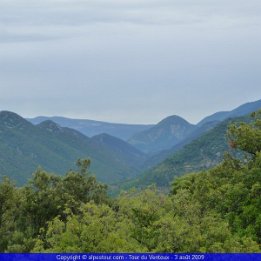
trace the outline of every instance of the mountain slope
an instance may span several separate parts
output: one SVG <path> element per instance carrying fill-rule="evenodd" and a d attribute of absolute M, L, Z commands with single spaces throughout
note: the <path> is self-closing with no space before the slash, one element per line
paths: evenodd
<path fill-rule="evenodd" d="M 99 150 L 107 151 L 109 153 L 113 153 L 116 158 L 120 161 L 122 162 L 126 162 L 126 164 L 133 166 L 133 168 L 138 170 L 141 165 L 143 165 L 144 162 L 146 158 L 145 154 L 129 144 L 119 139 L 114 137 L 107 134 L 101 134 L 91 138 L 91 141 L 98 146 L 99 146 Z"/>
<path fill-rule="evenodd" d="M 153 155 L 146 160 L 143 165 L 143 169 L 149 169 L 155 166 L 175 153 L 180 150 L 186 145 L 190 143 L 208 131 L 214 128 L 217 124 L 217 122 L 208 122 L 200 126 L 196 126 L 189 135 L 177 144 L 172 147 L 169 149 L 161 151 L 154 155 Z"/>
<path fill-rule="evenodd" d="M 240 106 L 231 111 L 225 112 L 218 112 L 205 118 L 191 129 L 190 131 L 184 134 L 183 138 L 173 145 L 170 141 L 163 150 L 156 153 L 149 158 L 144 164 L 144 169 L 153 167 L 182 148 L 187 144 L 199 137 L 216 126 L 225 119 L 238 117 L 246 115 L 261 108 L 261 100 L 257 100 L 259 101 L 251 102 L 247 103 Z M 146 131 L 149 132 L 149 130 Z M 153 127 L 154 128 L 157 126 Z"/>
<path fill-rule="evenodd" d="M 85 136 L 78 131 L 62 127 L 51 121 L 47 121 L 35 126 L 16 114 L 11 112 L 0 112 L 0 176 L 9 176 L 19 184 L 23 184 L 30 177 L 32 172 L 40 165 L 47 170 L 62 174 L 69 169 L 74 168 L 74 164 L 78 158 L 89 158 L 92 160 L 91 171 L 95 172 L 98 179 L 103 182 L 110 183 L 135 177 L 139 171 L 139 166 L 133 168 L 131 162 L 135 162 L 139 156 L 142 161 L 143 154 L 138 152 L 135 148 L 133 148 L 127 143 L 116 138 L 111 139 L 111 144 L 102 143 L 98 138 L 91 139 Z M 117 152 L 115 148 L 121 143 L 121 151 Z"/>
<path fill-rule="evenodd" d="M 136 133 L 147 129 L 153 126 L 153 125 L 126 124 L 109 123 L 105 122 L 83 119 L 73 119 L 62 117 L 45 117 L 41 116 L 34 118 L 28 120 L 35 125 L 47 120 L 50 120 L 58 124 L 63 127 L 71 128 L 77 130 L 83 134 L 90 137 L 104 133 L 111 135 L 124 140 L 127 140 Z"/>
<path fill-rule="evenodd" d="M 169 187 L 170 183 L 172 182 L 174 177 L 179 176 L 183 174 L 209 168 L 216 165 L 218 163 L 223 159 L 223 155 L 225 151 L 231 151 L 227 143 L 226 137 L 226 133 L 228 125 L 232 122 L 240 121 L 249 122 L 250 118 L 247 116 L 239 118 L 226 120 L 221 123 L 201 136 L 190 143 L 186 145 L 171 156 L 153 168 L 145 172 L 136 180 L 123 186 L 127 187 L 131 186 L 142 187 L 152 184 L 156 184 L 160 187 L 165 188 Z"/>
<path fill-rule="evenodd" d="M 139 133 L 135 134 L 128 142 L 140 150 L 146 153 L 155 153 L 169 148 L 177 144 L 184 139 L 190 134 L 195 127 L 182 118 L 178 116 L 171 116 L 166 118 L 161 121 L 156 125 L 149 129 Z"/>
<path fill-rule="evenodd" d="M 203 124 L 207 122 L 218 121 L 220 122 L 224 120 L 229 118 L 233 118 L 243 116 L 248 114 L 254 111 L 261 109 L 261 100 L 258 100 L 258 101 L 246 103 L 236 108 L 231 111 L 217 112 L 209 116 L 208 116 L 202 120 L 196 125 L 200 126 L 204 125 Z"/>

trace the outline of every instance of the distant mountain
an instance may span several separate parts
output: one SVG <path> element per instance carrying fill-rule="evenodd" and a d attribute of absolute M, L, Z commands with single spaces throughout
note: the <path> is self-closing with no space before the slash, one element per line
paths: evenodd
<path fill-rule="evenodd" d="M 104 133 L 111 135 L 126 141 L 127 140 L 136 133 L 140 132 L 152 127 L 153 125 L 126 124 L 109 123 L 105 122 L 83 119 L 73 119 L 62 117 L 45 117 L 41 116 L 36 118 L 26 119 L 35 125 L 47 120 L 50 120 L 58 124 L 63 127 L 66 127 L 74 129 L 89 137 L 90 137 Z"/>
<path fill-rule="evenodd" d="M 189 123 L 181 117 L 174 115 L 176 116 L 171 116 L 164 119 L 154 126 L 149 129 L 136 134 L 128 140 L 129 143 L 145 153 L 156 153 L 160 151 L 168 149 L 173 146 L 177 144 L 183 140 L 191 133 L 195 126 Z"/>
<path fill-rule="evenodd" d="M 259 101 L 251 102 L 247 103 L 240 106 L 230 111 L 217 112 L 205 118 L 198 123 L 197 126 L 201 126 L 206 123 L 209 122 L 214 122 L 212 121 L 220 122 L 224 120 L 229 118 L 233 118 L 243 116 L 255 111 L 261 109 L 261 100 L 257 100 Z"/>
<path fill-rule="evenodd" d="M 227 143 L 226 134 L 228 125 L 232 122 L 249 122 L 250 118 L 248 116 L 234 119 L 228 119 L 219 124 L 174 153 L 169 157 L 153 168 L 144 172 L 137 180 L 133 181 L 125 186 L 129 186 L 144 187 L 151 184 L 156 184 L 162 188 L 167 188 L 176 176 L 179 176 L 183 174 L 209 168 L 214 166 L 222 160 L 225 151 L 230 151 L 232 152 Z"/>
<path fill-rule="evenodd" d="M 32 172 L 39 166 L 41 166 L 48 171 L 54 172 L 62 174 L 66 171 L 73 168 L 77 159 L 82 158 L 89 158 L 92 160 L 91 171 L 93 171 L 99 180 L 108 184 L 132 178 L 136 176 L 139 172 L 139 166 L 144 158 L 143 154 L 124 141 L 108 135 L 97 136 L 91 139 L 77 131 L 69 128 L 61 127 L 55 123 L 49 120 L 43 122 L 35 126 L 18 115 L 12 112 L 2 111 L 0 114 L 0 176 L 8 176 L 15 180 L 18 184 L 23 184 L 30 177 Z M 137 161 L 137 164 L 132 164 Z"/>
<path fill-rule="evenodd" d="M 101 151 L 103 151 L 109 154 L 113 153 L 115 159 L 116 159 L 121 162 L 125 162 L 127 166 L 133 166 L 133 169 L 138 170 L 140 169 L 147 157 L 146 158 L 145 154 L 129 144 L 119 139 L 107 134 L 101 134 L 95 136 L 91 138 L 91 142 Z"/>
<path fill-rule="evenodd" d="M 31 174 L 39 165 L 50 171 L 62 173 L 69 169 L 74 167 L 74 162 L 79 158 L 84 158 L 88 157 L 92 159 L 92 170 L 100 181 L 112 184 L 129 180 L 136 177 L 142 171 L 150 168 L 139 182 L 149 183 L 159 179 L 158 184 L 166 184 L 175 176 L 190 170 L 199 169 L 207 164 L 211 166 L 220 159 L 212 155 L 207 146 L 216 143 L 225 145 L 221 142 L 222 128 L 220 122 L 229 117 L 235 117 L 239 115 L 244 115 L 261 108 L 261 100 L 255 102 L 247 103 L 229 112 L 218 112 L 204 119 L 196 125 L 191 124 L 179 116 L 169 116 L 155 125 L 139 125 L 117 124 L 86 120 L 69 119 L 60 117 L 39 117 L 30 120 L 32 124 L 15 113 L 4 111 L 0 113 L 0 175 L 7 175 L 12 177 L 20 183 L 24 183 Z M 175 167 L 175 173 L 170 170 L 173 162 Z M 122 140 L 131 136 L 128 143 Z M 213 152 L 222 154 L 223 151 L 221 147 L 219 151 Z M 86 137 L 83 133 L 93 136 L 92 138 Z M 111 134 L 118 136 L 123 139 L 114 138 Z M 198 151 L 198 146 L 204 148 Z M 210 160 L 205 152 L 209 153 Z M 61 127 L 61 125 L 73 127 Z"/>
<path fill-rule="evenodd" d="M 149 129 L 133 135 L 128 141 L 131 144 L 142 151 L 151 155 L 151 156 L 145 164 L 144 167 L 153 167 L 162 160 L 174 153 L 190 142 L 204 133 L 217 125 L 221 122 L 226 119 L 238 117 L 246 115 L 261 108 L 261 100 L 259 100 L 254 102 L 250 102 L 242 105 L 231 111 L 223 112 L 217 112 L 205 118 L 196 125 L 192 125 L 180 117 L 178 116 L 172 116 L 168 117 Z"/>
<path fill-rule="evenodd" d="M 214 128 L 219 122 L 207 122 L 201 126 L 195 126 L 195 127 L 188 136 L 177 144 L 166 150 L 163 150 L 154 155 L 153 155 L 146 160 L 143 164 L 143 169 L 149 169 L 157 165 L 161 162 L 175 153 L 181 149 L 186 145 L 190 143 L 208 131 Z"/>

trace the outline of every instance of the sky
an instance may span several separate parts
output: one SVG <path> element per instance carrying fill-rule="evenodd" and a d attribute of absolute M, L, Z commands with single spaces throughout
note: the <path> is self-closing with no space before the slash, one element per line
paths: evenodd
<path fill-rule="evenodd" d="M 10 110 L 28 118 L 41 115 L 92 119 L 112 122 L 135 123 L 155 123 L 170 115 L 180 115 L 194 124 L 204 117 L 217 111 L 230 110 L 244 103 L 261 99 L 261 0 L 95 0 L 0 0 L 0 110 Z"/>

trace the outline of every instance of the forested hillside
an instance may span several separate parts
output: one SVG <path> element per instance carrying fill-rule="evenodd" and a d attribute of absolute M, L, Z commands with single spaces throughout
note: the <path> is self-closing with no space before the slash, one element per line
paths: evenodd
<path fill-rule="evenodd" d="M 231 147 L 244 151 L 248 157 L 238 159 L 227 153 L 222 163 L 207 171 L 189 174 L 174 180 L 170 195 L 161 194 L 154 186 L 140 192 L 134 190 L 123 194 L 116 199 L 109 199 L 106 194 L 106 186 L 99 184 L 88 172 L 89 160 L 78 160 L 78 172 L 69 171 L 64 177 L 55 176 L 39 169 L 28 184 L 21 188 L 15 187 L 10 180 L 4 179 L 0 185 L 0 252 L 7 252 L 261 252 L 261 155 L 261 122 L 260 115 L 254 114 L 255 119 L 254 123 L 237 123 L 229 127 L 228 134 Z"/>
<path fill-rule="evenodd" d="M 190 172 L 208 169 L 216 165 L 222 161 L 225 152 L 228 151 L 233 154 L 240 154 L 240 150 L 231 150 L 228 144 L 227 129 L 232 123 L 245 122 L 251 122 L 251 116 L 245 116 L 245 117 L 230 119 L 224 121 L 180 149 L 175 152 L 175 148 L 173 149 L 174 153 L 159 164 L 152 168 L 146 171 L 135 180 L 129 184 L 127 183 L 123 185 L 127 187 L 131 186 L 142 187 L 153 184 L 163 188 L 167 188 L 170 186 L 170 182 L 176 177 L 184 174 Z"/>
<path fill-rule="evenodd" d="M 75 161 L 80 158 L 90 158 L 92 161 L 91 171 L 95 172 L 98 180 L 109 184 L 114 182 L 126 180 L 135 177 L 139 172 L 140 166 L 144 159 L 144 154 L 125 142 L 109 135 L 103 135 L 90 138 L 75 130 L 60 126 L 50 120 L 42 122 L 38 125 L 34 125 L 15 113 L 6 111 L 0 112 L 0 176 L 9 176 L 19 185 L 25 184 L 31 176 L 32 172 L 39 166 L 50 172 L 54 172 L 58 174 L 64 174 L 66 170 L 75 168 Z"/>

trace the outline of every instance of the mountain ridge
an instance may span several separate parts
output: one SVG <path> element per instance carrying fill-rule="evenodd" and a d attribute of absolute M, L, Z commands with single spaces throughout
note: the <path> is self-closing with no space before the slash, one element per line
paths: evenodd
<path fill-rule="evenodd" d="M 10 112 L 0 112 L 0 175 L 3 176 L 7 175 L 18 182 L 23 185 L 39 165 L 49 171 L 62 174 L 70 169 L 74 168 L 74 163 L 80 158 L 89 158 L 92 160 L 91 169 L 100 181 L 108 183 L 126 179 L 137 175 L 139 168 L 137 165 L 134 169 L 129 162 L 133 162 L 137 161 L 137 157 L 133 153 L 136 149 L 131 147 L 131 145 L 121 140 L 114 137 L 112 141 L 119 142 L 124 149 L 120 153 L 113 148 L 113 144 L 100 144 L 98 140 L 92 139 L 73 129 L 62 127 L 51 121 L 47 121 L 37 125 L 32 124 L 17 114 Z"/>
<path fill-rule="evenodd" d="M 162 159 L 164 155 L 171 154 L 171 152 L 175 152 L 178 148 L 182 148 L 182 144 L 184 145 L 203 134 L 210 129 L 215 127 L 221 122 L 229 118 L 233 118 L 243 116 L 257 110 L 261 108 L 261 99 L 253 102 L 249 102 L 241 105 L 230 111 L 223 111 L 217 112 L 204 118 L 197 124 L 192 124 L 187 121 L 181 117 L 176 115 L 166 117 L 154 126 L 144 131 L 137 133 L 128 140 L 129 143 L 146 153 L 151 154 L 155 159 L 158 155 L 158 159 Z M 173 128 L 173 132 L 167 130 Z M 155 164 L 157 160 L 153 162 Z"/>
<path fill-rule="evenodd" d="M 142 132 L 136 134 L 129 139 L 128 142 L 137 148 L 145 153 L 154 154 L 162 150 L 169 148 L 170 144 L 174 146 L 176 144 L 183 139 L 191 132 L 194 126 L 181 117 L 176 115 L 172 115 L 174 116 L 169 116 L 165 118 L 151 128 Z"/>
<path fill-rule="evenodd" d="M 223 111 L 217 112 L 208 116 L 204 118 L 199 122 L 198 122 L 197 126 L 201 126 L 203 124 L 207 122 L 214 121 L 222 121 L 228 118 L 231 118 L 243 116 L 257 110 L 261 108 L 261 100 L 256 100 L 258 101 L 248 102 L 243 104 L 229 111 Z"/>
<path fill-rule="evenodd" d="M 200 124 L 194 125 L 179 116 L 175 115 L 167 117 L 151 127 L 135 134 L 139 137 L 140 133 L 145 136 L 145 144 L 149 150 L 141 152 L 139 148 L 107 133 L 101 133 L 90 138 L 83 134 L 81 131 L 67 127 L 63 127 L 49 119 L 42 121 L 36 125 L 33 124 L 17 114 L 9 111 L 0 111 L 0 175 L 4 175 L 9 174 L 21 183 L 24 182 L 39 165 L 43 166 L 48 171 L 63 173 L 69 169 L 74 168 L 73 164 L 79 158 L 91 158 L 92 162 L 91 171 L 95 172 L 100 181 L 114 184 L 118 182 L 123 182 L 134 179 L 139 175 L 148 169 L 155 168 L 166 159 L 179 152 L 185 147 L 190 144 L 208 133 L 220 124 L 220 117 L 226 117 L 230 115 L 240 114 L 261 108 L 261 100 L 244 104 L 229 112 L 218 112 L 209 116 L 202 120 Z M 218 134 L 211 137 L 214 143 Z"/>
<path fill-rule="evenodd" d="M 121 139 L 125 141 L 129 139 L 133 134 L 137 132 L 142 131 L 153 126 L 152 124 L 135 124 L 113 123 L 100 121 L 85 119 L 74 119 L 65 117 L 57 116 L 53 116 L 49 117 L 45 116 L 40 116 L 33 118 L 27 118 L 27 120 L 36 125 L 46 120 L 50 120 L 58 124 L 63 127 L 71 128 L 79 131 L 85 135 L 85 136 L 92 137 L 99 134 L 106 133 L 110 135 Z"/>
<path fill-rule="evenodd" d="M 226 132 L 229 125 L 236 122 L 245 122 L 249 123 L 252 119 L 247 114 L 246 116 L 228 119 L 223 121 L 208 131 L 184 146 L 155 166 L 145 171 L 134 180 L 128 181 L 124 184 L 120 184 L 124 188 L 128 188 L 133 186 L 141 188 L 150 185 L 155 184 L 166 191 L 173 179 L 184 174 L 207 169 L 212 167 L 219 163 L 223 158 L 224 152 L 229 151 L 235 155 L 240 156 L 240 152 L 236 150 L 233 150 L 229 147 L 226 136 Z"/>

